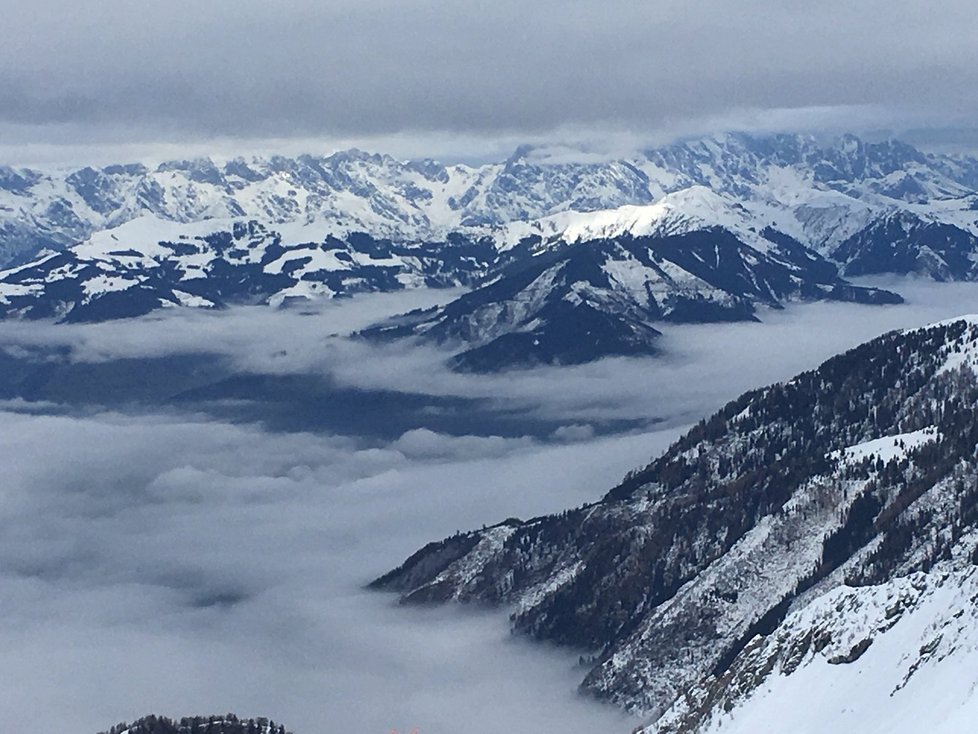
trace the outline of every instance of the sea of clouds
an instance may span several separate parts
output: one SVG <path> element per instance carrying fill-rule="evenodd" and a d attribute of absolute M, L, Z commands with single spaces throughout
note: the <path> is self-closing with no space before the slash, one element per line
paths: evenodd
<path fill-rule="evenodd" d="M 376 296 L 299 311 L 244 308 L 218 313 L 185 311 L 102 325 L 0 324 L 0 347 L 12 354 L 57 347 L 77 362 L 95 362 L 182 354 L 219 355 L 241 372 L 326 375 L 344 386 L 480 399 L 497 409 L 552 422 L 550 435 L 449 435 L 420 426 L 391 439 L 278 430 L 150 405 L 122 412 L 89 406 L 83 411 L 13 399 L 0 405 L 0 641 L 6 673 L 0 691 L 0 716 L 19 730 L 90 733 L 149 712 L 176 715 L 229 711 L 279 719 L 298 733 L 386 734 L 417 728 L 425 734 L 486 734 L 504 731 L 627 732 L 639 722 L 574 694 L 585 671 L 576 665 L 578 653 L 510 637 L 504 611 L 467 608 L 408 609 L 362 587 L 430 540 L 513 516 L 526 518 L 596 500 L 628 471 L 663 451 L 683 429 L 745 390 L 785 378 L 878 334 L 978 310 L 978 286 L 890 282 L 909 299 L 904 306 L 800 305 L 761 314 L 763 323 L 669 327 L 663 338 L 663 358 L 612 359 L 589 365 L 516 371 L 498 375 L 459 375 L 444 369 L 445 350 L 411 344 L 372 345 L 343 336 L 386 314 L 431 303 L 431 294 Z M 631 420 L 629 431 L 610 435 L 592 428 L 610 420 Z"/>

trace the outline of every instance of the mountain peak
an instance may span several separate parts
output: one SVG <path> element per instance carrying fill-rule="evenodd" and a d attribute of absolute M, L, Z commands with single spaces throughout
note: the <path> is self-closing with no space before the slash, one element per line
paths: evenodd
<path fill-rule="evenodd" d="M 452 228 L 534 220 L 564 211 L 596 211 L 628 205 L 644 205 L 697 185 L 747 205 L 759 203 L 760 230 L 777 220 L 776 227 L 809 246 L 824 247 L 827 228 L 844 232 L 832 245 L 851 234 L 843 224 L 868 209 L 911 205 L 928 208 L 978 229 L 973 203 L 978 189 L 978 161 L 970 158 L 926 155 L 903 143 L 865 143 L 852 135 L 821 146 L 805 135 L 723 133 L 616 157 L 573 146 L 528 144 L 517 147 L 505 161 L 476 167 L 444 166 L 433 161 L 400 161 L 391 156 L 353 148 L 326 156 L 232 158 L 218 165 L 210 158 L 165 161 L 153 169 L 126 164 L 62 172 L 0 169 L 0 259 L 24 258 L 44 247 L 63 248 L 147 212 L 182 223 L 211 218 L 248 217 L 272 223 L 331 219 L 383 237 L 440 238 Z M 823 200 L 830 194 L 836 196 L 830 207 Z"/>
<path fill-rule="evenodd" d="M 677 234 L 683 231 L 719 226 L 735 231 L 741 228 L 743 217 L 737 213 L 735 205 L 706 187 L 697 185 L 668 194 L 656 202 L 644 205 L 627 205 L 614 209 L 573 215 L 561 235 L 563 241 L 572 242 L 602 239 L 610 239 L 627 235 L 634 237 L 644 237 L 656 234 Z"/>
<path fill-rule="evenodd" d="M 505 162 L 507 164 L 522 161 L 532 155 L 537 148 L 537 146 L 533 144 L 519 144 Z"/>
<path fill-rule="evenodd" d="M 335 163 L 346 163 L 351 162 L 370 163 L 377 164 L 382 162 L 391 161 L 396 162 L 395 159 L 385 154 L 368 152 L 358 148 L 354 147 L 348 149 L 337 151 L 329 155 L 325 160 Z"/>

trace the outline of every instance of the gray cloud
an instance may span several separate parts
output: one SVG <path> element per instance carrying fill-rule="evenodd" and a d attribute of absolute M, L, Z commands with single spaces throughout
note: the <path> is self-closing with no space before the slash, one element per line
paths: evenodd
<path fill-rule="evenodd" d="M 0 702 L 0 718 L 30 722 L 35 731 L 89 731 L 154 710 L 174 714 L 230 710 L 278 717 L 300 732 L 383 732 L 418 727 L 426 734 L 514 731 L 629 731 L 636 723 L 574 697 L 576 655 L 508 638 L 505 613 L 459 609 L 415 610 L 396 608 L 388 596 L 365 593 L 360 586 L 432 539 L 514 515 L 524 517 L 567 508 L 598 497 L 627 472 L 663 450 L 683 427 L 742 390 L 784 377 L 880 332 L 978 310 L 978 286 L 895 282 L 910 304 L 886 309 L 821 303 L 764 314 L 764 324 L 682 327 L 666 334 L 669 357 L 489 376 L 454 375 L 437 366 L 442 353 L 419 349 L 381 350 L 328 336 L 408 303 L 397 295 L 358 299 L 358 304 L 327 304 L 313 317 L 267 309 L 233 309 L 220 314 L 186 313 L 100 325 L 0 324 L 0 341 L 13 346 L 67 345 L 75 359 L 94 361 L 180 351 L 223 352 L 242 368 L 329 372 L 350 384 L 489 398 L 531 417 L 545 414 L 563 421 L 550 442 L 521 436 L 446 436 L 422 427 L 386 442 L 307 433 L 277 433 L 190 416 L 105 413 L 83 417 L 37 414 L 46 407 L 8 400 L 0 408 L 4 477 L 0 508 L 0 641 L 9 675 Z M 662 417 L 664 429 L 600 437 L 587 428 L 595 419 L 637 415 Z"/>
<path fill-rule="evenodd" d="M 491 136 L 548 134 L 573 128 L 630 130 L 642 134 L 695 130 L 707 126 L 743 126 L 798 113 L 802 123 L 862 127 L 870 109 L 876 126 L 945 126 L 967 122 L 978 110 L 972 5 L 961 0 L 943 4 L 939 13 L 913 0 L 807 3 L 766 0 L 643 3 L 578 0 L 571 2 L 453 2 L 397 3 L 386 0 L 272 3 L 259 0 L 148 4 L 109 0 L 93 5 L 44 0 L 29 6 L 4 0 L 0 38 L 0 124 L 25 142 L 193 139 L 214 137 L 380 137 L 409 132 Z"/>
<path fill-rule="evenodd" d="M 152 710 L 172 713 L 233 710 L 274 715 L 302 732 L 362 732 L 417 728 L 435 734 L 548 728 L 584 733 L 628 728 L 620 714 L 574 698 L 574 656 L 508 641 L 506 622 L 500 615 L 446 610 L 431 615 L 394 608 L 389 597 L 363 592 L 359 586 L 423 542 L 502 514 L 535 514 L 588 500 L 668 436 L 594 445 L 603 454 L 598 462 L 569 446 L 548 447 L 521 440 L 494 439 L 479 453 L 472 442 L 427 434 L 419 459 L 417 437 L 406 437 L 387 449 L 360 449 L 344 438 L 267 434 L 253 428 L 181 419 L 136 420 L 112 413 L 83 419 L 0 413 L 0 440 L 5 452 L 4 502 L 0 514 L 0 640 L 13 675 L 0 698 L 0 714 L 41 731 L 89 731 Z M 576 467 L 573 479 L 551 471 L 554 466 Z"/>
<path fill-rule="evenodd" d="M 943 284 L 903 279 L 866 281 L 901 293 L 909 303 L 892 308 L 830 303 L 796 305 L 759 314 L 763 323 L 662 326 L 664 357 L 652 359 L 610 359 L 585 365 L 483 375 L 455 374 L 444 366 L 449 350 L 403 342 L 380 346 L 343 337 L 385 316 L 450 300 L 453 291 L 411 291 L 312 304 L 307 309 L 279 311 L 265 307 L 240 307 L 219 313 L 181 309 L 132 320 L 69 327 L 38 322 L 0 322 L 0 342 L 8 352 L 19 353 L 38 347 L 66 348 L 74 361 L 97 362 L 130 357 L 158 357 L 170 354 L 219 354 L 229 359 L 236 369 L 260 374 L 325 374 L 343 386 L 487 400 L 498 408 L 580 427 L 597 421 L 664 418 L 674 423 L 695 420 L 744 390 L 789 377 L 833 355 L 891 329 L 911 327 L 978 310 L 978 285 L 967 283 Z"/>

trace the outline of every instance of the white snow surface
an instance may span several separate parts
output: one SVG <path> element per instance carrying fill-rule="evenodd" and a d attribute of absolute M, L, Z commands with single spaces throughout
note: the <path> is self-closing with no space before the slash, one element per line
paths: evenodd
<path fill-rule="evenodd" d="M 878 438 L 832 453 L 829 458 L 846 463 L 857 463 L 867 458 L 875 458 L 887 462 L 899 458 L 924 445 L 941 439 L 936 427 L 931 426 L 917 431 Z"/>
<path fill-rule="evenodd" d="M 833 641 L 820 652 L 810 651 L 797 669 L 785 676 L 779 662 L 760 687 L 731 712 L 716 717 L 703 730 L 704 734 L 754 734 L 777 731 L 787 734 L 828 734 L 835 731 L 862 734 L 958 734 L 974 731 L 978 711 L 978 570 L 936 572 L 898 579 L 879 586 L 856 588 L 838 587 L 791 616 L 753 654 L 759 660 L 814 628 L 831 635 Z M 852 662 L 840 662 L 865 641 L 870 640 L 868 648 Z M 657 726 L 669 723 L 665 718 Z"/>

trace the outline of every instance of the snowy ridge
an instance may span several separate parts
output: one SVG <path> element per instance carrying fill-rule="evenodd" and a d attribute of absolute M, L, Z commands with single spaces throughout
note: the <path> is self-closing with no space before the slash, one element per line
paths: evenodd
<path fill-rule="evenodd" d="M 790 381 L 744 395 L 697 426 L 648 467 L 633 473 L 593 505 L 523 522 L 507 521 L 504 542 L 496 530 L 474 531 L 428 545 L 373 585 L 399 593 L 404 602 L 475 601 L 508 606 L 515 631 L 593 651 L 593 666 L 581 684 L 587 693 L 618 704 L 642 718 L 645 734 L 767 731 L 773 719 L 790 731 L 957 731 L 978 708 L 976 645 L 978 582 L 978 415 L 978 373 L 956 356 L 978 351 L 978 322 L 970 317 L 879 338 Z M 454 585 L 445 570 L 465 568 L 464 584 Z M 800 704 L 810 699 L 820 704 L 815 718 Z M 901 729 L 903 715 L 918 727 Z"/>
<path fill-rule="evenodd" d="M 494 237 L 503 251 L 515 246 L 524 238 L 536 236 L 544 240 L 575 243 L 624 237 L 661 237 L 714 228 L 721 228 L 733 233 L 753 246 L 765 251 L 770 243 L 758 234 L 758 220 L 744 206 L 731 197 L 719 194 L 702 185 L 694 185 L 664 195 L 654 203 L 642 205 L 626 205 L 612 209 L 593 211 L 566 211 L 529 222 L 514 222 L 495 230 Z"/>
<path fill-rule="evenodd" d="M 658 322 L 718 322 L 754 319 L 758 306 L 779 307 L 791 300 L 834 300 L 881 304 L 901 302 L 899 295 L 879 290 L 855 287 L 840 279 L 833 264 L 781 233 L 753 229 L 744 210 L 701 186 L 666 196 L 660 203 L 588 214 L 562 214 L 543 220 L 534 236 L 524 227 L 519 245 L 501 251 L 502 264 L 477 289 L 434 311 L 400 317 L 366 331 L 374 338 L 416 337 L 463 347 L 453 362 L 461 369 L 485 371 L 537 363 L 575 363 L 612 355 L 655 354 Z"/>
<path fill-rule="evenodd" d="M 61 252 L 42 252 L 35 261 L 0 272 L 0 310 L 8 317 L 48 318 L 97 321 L 143 315 L 159 308 L 177 306 L 211 308 L 237 303 L 267 303 L 276 307 L 293 299 L 327 298 L 365 292 L 424 287 L 449 287 L 468 284 L 483 275 L 496 256 L 492 244 L 455 237 L 452 241 L 399 244 L 356 233 L 341 239 L 309 228 L 289 228 L 295 240 L 284 242 L 282 233 L 254 221 L 212 220 L 184 225 L 143 216 L 112 229 L 98 232 L 82 243 Z"/>
<path fill-rule="evenodd" d="M 627 235 L 634 237 L 666 236 L 715 227 L 723 228 L 743 237 L 751 237 L 751 218 L 745 210 L 704 186 L 694 186 L 687 189 L 668 194 L 654 204 L 643 206 L 627 206 L 613 210 L 580 216 L 561 233 L 561 239 L 569 243 L 602 239 L 611 239 Z"/>

